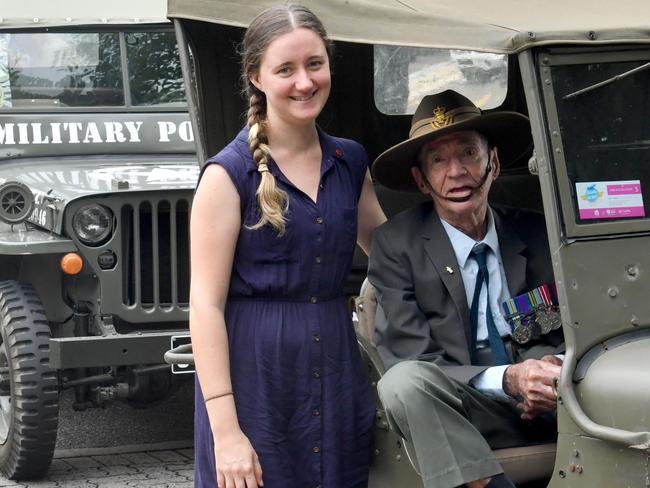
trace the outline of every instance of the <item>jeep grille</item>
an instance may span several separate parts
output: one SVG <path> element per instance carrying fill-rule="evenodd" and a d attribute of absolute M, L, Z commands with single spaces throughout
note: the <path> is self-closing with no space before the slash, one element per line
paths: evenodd
<path fill-rule="evenodd" d="M 93 300 L 97 299 L 100 306 L 99 313 L 112 316 L 126 323 L 158 325 L 187 322 L 189 314 L 190 271 L 189 266 L 189 219 L 192 196 L 192 189 L 175 189 L 164 192 L 128 192 L 83 198 L 72 201 L 66 209 L 65 225 L 67 234 L 72 238 L 100 284 L 100 297 L 77 295 L 77 299 Z M 78 210 L 91 201 L 109 208 L 113 213 L 115 225 L 114 232 L 108 241 L 98 246 L 90 246 L 79 241 L 72 227 L 73 217 Z M 83 286 L 84 293 L 94 294 L 92 286 Z"/>
<path fill-rule="evenodd" d="M 141 202 L 135 205 L 123 205 L 120 212 L 122 257 L 122 296 L 123 304 L 128 307 L 141 307 L 146 310 L 160 309 L 187 308 L 189 301 L 189 202 L 185 199 L 175 200 L 161 199 Z"/>

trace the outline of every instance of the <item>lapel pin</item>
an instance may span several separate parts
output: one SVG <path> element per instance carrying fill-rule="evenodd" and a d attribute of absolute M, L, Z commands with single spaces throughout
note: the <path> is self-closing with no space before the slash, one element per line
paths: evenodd
<path fill-rule="evenodd" d="M 446 270 L 448 274 L 453 274 L 454 272 L 454 271 L 450 266 L 446 266 L 445 270 Z"/>

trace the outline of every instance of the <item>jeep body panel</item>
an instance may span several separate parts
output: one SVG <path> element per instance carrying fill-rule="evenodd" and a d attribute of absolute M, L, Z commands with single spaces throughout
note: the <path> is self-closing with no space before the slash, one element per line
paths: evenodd
<path fill-rule="evenodd" d="M 27 184 L 34 194 L 34 208 L 27 221 L 55 234 L 62 234 L 63 218 L 66 206 L 72 201 L 87 196 L 140 191 L 159 191 L 194 188 L 198 179 L 199 168 L 193 155 L 162 155 L 154 156 L 148 155 L 126 155 L 121 157 L 91 156 L 85 158 L 56 156 L 45 160 L 37 158 L 27 158 L 16 161 L 0 163 L 0 184 L 10 180 Z M 0 235 L 0 246 L 3 239 Z"/>

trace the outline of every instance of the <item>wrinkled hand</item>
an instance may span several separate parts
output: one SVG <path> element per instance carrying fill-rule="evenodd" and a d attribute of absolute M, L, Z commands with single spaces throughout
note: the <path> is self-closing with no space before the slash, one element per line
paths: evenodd
<path fill-rule="evenodd" d="M 554 355 L 546 355 L 541 358 L 541 361 L 545 361 L 560 366 L 562 366 L 563 363 L 561 359 Z"/>
<path fill-rule="evenodd" d="M 556 356 L 545 356 L 540 360 L 529 359 L 523 362 L 509 366 L 506 370 L 504 377 L 504 390 L 508 395 L 521 399 L 517 406 L 522 411 L 521 418 L 529 420 L 548 412 L 554 411 L 556 407 L 556 395 L 553 385 L 555 377 L 559 377 L 562 363 Z"/>
<path fill-rule="evenodd" d="M 257 488 L 263 486 L 262 475 L 262 471 L 258 456 L 246 436 L 240 430 L 231 434 L 220 437 L 219 439 L 215 438 L 215 452 L 217 476 L 218 488 Z"/>

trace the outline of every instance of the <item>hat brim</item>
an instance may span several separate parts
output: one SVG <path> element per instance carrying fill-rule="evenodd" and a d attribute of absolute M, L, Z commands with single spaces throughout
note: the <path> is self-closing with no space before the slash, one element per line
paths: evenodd
<path fill-rule="evenodd" d="M 468 130 L 475 130 L 485 135 L 493 146 L 497 147 L 501 168 L 507 168 L 514 165 L 532 149 L 532 138 L 529 120 L 524 115 L 514 112 L 494 112 L 452 124 L 420 136 L 402 142 L 390 148 L 377 157 L 372 166 L 373 175 L 382 185 L 388 188 L 400 191 L 419 191 L 412 177 L 410 168 L 417 164 L 417 156 L 422 146 L 426 143 L 453 132 Z"/>

